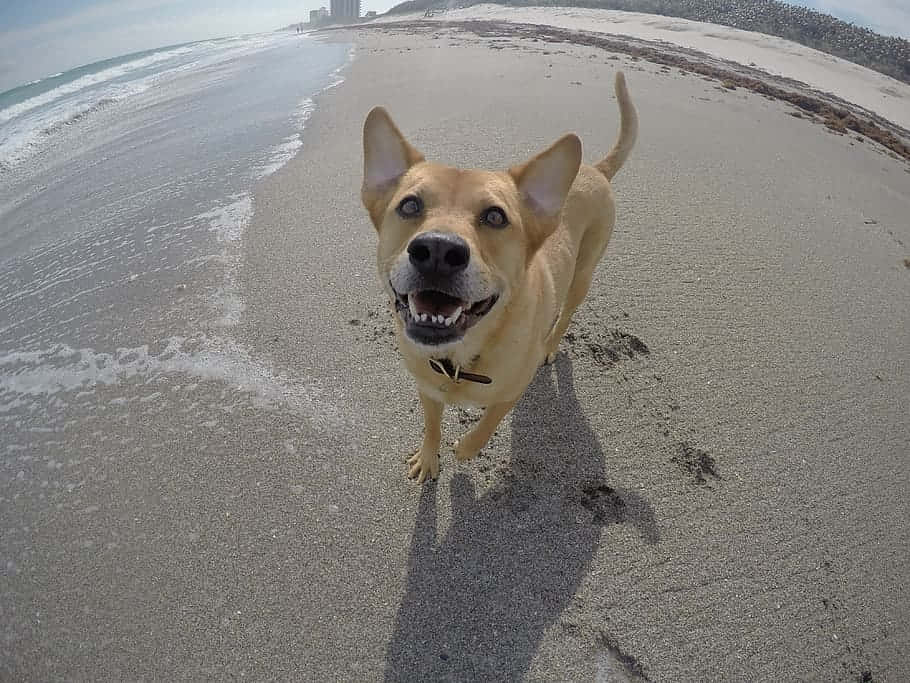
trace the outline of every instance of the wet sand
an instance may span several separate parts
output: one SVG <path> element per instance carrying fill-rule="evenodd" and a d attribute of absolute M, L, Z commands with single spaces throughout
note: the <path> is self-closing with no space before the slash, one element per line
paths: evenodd
<path fill-rule="evenodd" d="M 169 394 L 135 412 L 129 424 L 77 426 L 70 448 L 94 449 L 95 467 L 80 485 L 80 510 L 47 506 L 37 493 L 4 494 L 4 516 L 15 519 L 2 586 L 3 677 L 34 680 L 248 678 L 326 680 L 863 680 L 901 680 L 909 677 L 910 619 L 907 609 L 908 372 L 910 192 L 907 164 L 875 147 L 790 115 L 791 105 L 597 47 L 508 38 L 509 49 L 460 31 L 441 29 L 431 36 L 354 30 L 331 34 L 359 45 L 345 82 L 321 96 L 297 157 L 258 188 L 237 284 L 245 305 L 235 339 L 296 390 L 289 402 L 240 402 L 221 415 L 225 392 L 207 384 L 193 411 Z M 580 133 L 589 162 L 608 152 L 619 120 L 611 87 L 616 68 L 624 69 L 641 118 L 640 142 L 616 180 L 618 226 L 588 298 L 577 314 L 554 368 L 544 369 L 479 458 L 456 467 L 450 445 L 477 413 L 448 410 L 440 480 L 420 488 L 405 479 L 405 458 L 419 441 L 420 416 L 413 383 L 400 365 L 374 266 L 375 236 L 359 203 L 361 122 L 371 105 L 383 104 L 426 157 L 464 166 L 502 167 L 531 155 L 569 129 Z"/>

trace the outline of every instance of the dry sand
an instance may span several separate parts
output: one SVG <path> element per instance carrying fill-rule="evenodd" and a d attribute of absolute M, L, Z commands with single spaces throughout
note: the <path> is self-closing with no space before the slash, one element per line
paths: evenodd
<path fill-rule="evenodd" d="M 910 679 L 908 594 L 908 419 L 910 184 L 907 163 L 790 114 L 784 104 L 592 47 L 481 40 L 456 30 L 412 37 L 373 30 L 332 34 L 360 45 L 344 84 L 321 96 L 297 157 L 260 187 L 245 244 L 241 289 L 246 306 L 237 340 L 314 397 L 288 411 L 240 405 L 216 427 L 187 423 L 184 408 L 165 399 L 134 415 L 128 447 L 103 441 L 104 420 L 74 431 L 72 448 L 97 448 L 102 468 L 78 485 L 82 503 L 101 512 L 65 515 L 35 499 L 16 503 L 27 522 L 21 571 L 0 575 L 4 677 L 14 680 L 441 680 L 905 680 Z M 611 81 L 618 66 L 624 68 L 641 117 L 641 141 L 617 179 L 618 221 L 615 236 L 553 368 L 544 369 L 479 458 L 456 467 L 449 446 L 476 414 L 448 411 L 440 481 L 421 487 L 406 480 L 404 460 L 419 440 L 420 416 L 412 382 L 401 367 L 374 268 L 375 237 L 359 204 L 361 123 L 370 106 L 383 103 L 426 156 L 458 165 L 500 167 L 529 156 L 569 129 L 580 133 L 591 161 L 611 148 L 618 121 Z M 214 408 L 225 396 L 210 387 L 196 399 Z"/>
<path fill-rule="evenodd" d="M 910 85 L 870 69 L 785 39 L 754 32 L 678 18 L 631 12 L 580 8 L 505 7 L 498 5 L 478 5 L 433 16 L 435 21 L 481 20 L 550 25 L 574 30 L 615 34 L 686 47 L 722 59 L 745 65 L 753 65 L 769 73 L 793 79 L 873 111 L 905 128 L 910 130 Z M 375 20 L 381 22 L 423 19 L 421 14 L 388 15 Z"/>
<path fill-rule="evenodd" d="M 346 83 L 323 99 L 300 156 L 259 195 L 247 262 L 249 342 L 279 336 L 269 355 L 280 365 L 323 382 L 359 422 L 354 450 L 333 453 L 340 480 L 331 486 L 347 526 L 371 528 L 369 545 L 352 541 L 338 574 L 310 579 L 342 600 L 300 606 L 335 616 L 309 635 L 315 677 L 386 674 L 391 679 L 463 678 L 561 680 L 740 680 L 906 678 L 910 628 L 906 606 L 907 504 L 908 289 L 907 252 L 910 196 L 906 164 L 791 116 L 782 104 L 592 49 L 517 41 L 484 42 L 454 30 L 423 37 L 373 31 L 354 34 L 361 47 Z M 479 460 L 457 468 L 446 450 L 440 483 L 421 489 L 404 480 L 404 458 L 419 439 L 419 412 L 412 384 L 398 361 L 373 265 L 375 239 L 357 202 L 362 118 L 370 106 L 384 104 L 427 157 L 461 165 L 501 167 L 531 154 L 568 129 L 580 133 L 591 161 L 609 150 L 618 123 L 611 78 L 622 65 L 641 113 L 641 142 L 615 184 L 619 200 L 618 229 L 588 300 L 578 314 L 555 370 L 544 370 Z M 451 410 L 446 436 L 451 441 L 473 417 Z M 352 484 L 365 498 L 340 493 Z"/>

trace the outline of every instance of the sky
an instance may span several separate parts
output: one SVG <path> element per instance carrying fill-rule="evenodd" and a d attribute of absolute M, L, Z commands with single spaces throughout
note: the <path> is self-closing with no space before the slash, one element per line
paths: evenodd
<path fill-rule="evenodd" d="M 208 38 L 272 30 L 307 18 L 310 9 L 329 4 L 329 0 L 139 0 L 0 0 L 0 91 L 52 74 L 95 61 L 147 49 Z M 910 38 L 910 0 L 792 0 L 797 4 L 812 7 L 881 32 Z M 362 0 L 362 10 L 384 12 L 398 0 Z"/>
<path fill-rule="evenodd" d="M 884 35 L 892 35 L 910 39 L 910 0 L 786 0 L 793 4 L 805 6 L 856 24 L 864 26 Z"/>

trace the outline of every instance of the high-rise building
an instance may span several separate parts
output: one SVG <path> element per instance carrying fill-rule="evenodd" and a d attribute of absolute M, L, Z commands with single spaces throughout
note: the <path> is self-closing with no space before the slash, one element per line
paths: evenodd
<path fill-rule="evenodd" d="M 321 22 L 325 20 L 330 16 L 329 11 L 324 7 L 320 7 L 319 9 L 310 11 L 310 23 L 314 24 Z"/>
<path fill-rule="evenodd" d="M 331 0 L 331 18 L 360 18 L 361 8 L 360 0 Z"/>

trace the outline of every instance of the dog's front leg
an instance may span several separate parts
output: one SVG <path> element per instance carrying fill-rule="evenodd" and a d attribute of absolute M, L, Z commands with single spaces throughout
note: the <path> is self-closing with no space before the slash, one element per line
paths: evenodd
<path fill-rule="evenodd" d="M 443 404 L 419 391 L 424 417 L 424 431 L 422 447 L 408 460 L 409 470 L 408 477 L 417 479 L 418 483 L 423 483 L 427 478 L 434 479 L 438 476 L 439 468 L 439 457 L 438 452 L 441 439 L 441 424 Z"/>
<path fill-rule="evenodd" d="M 474 458 L 486 444 L 504 417 L 514 405 L 516 401 L 513 401 L 489 405 L 483 416 L 474 428 L 460 439 L 455 446 L 455 456 L 457 460 L 463 462 Z"/>

